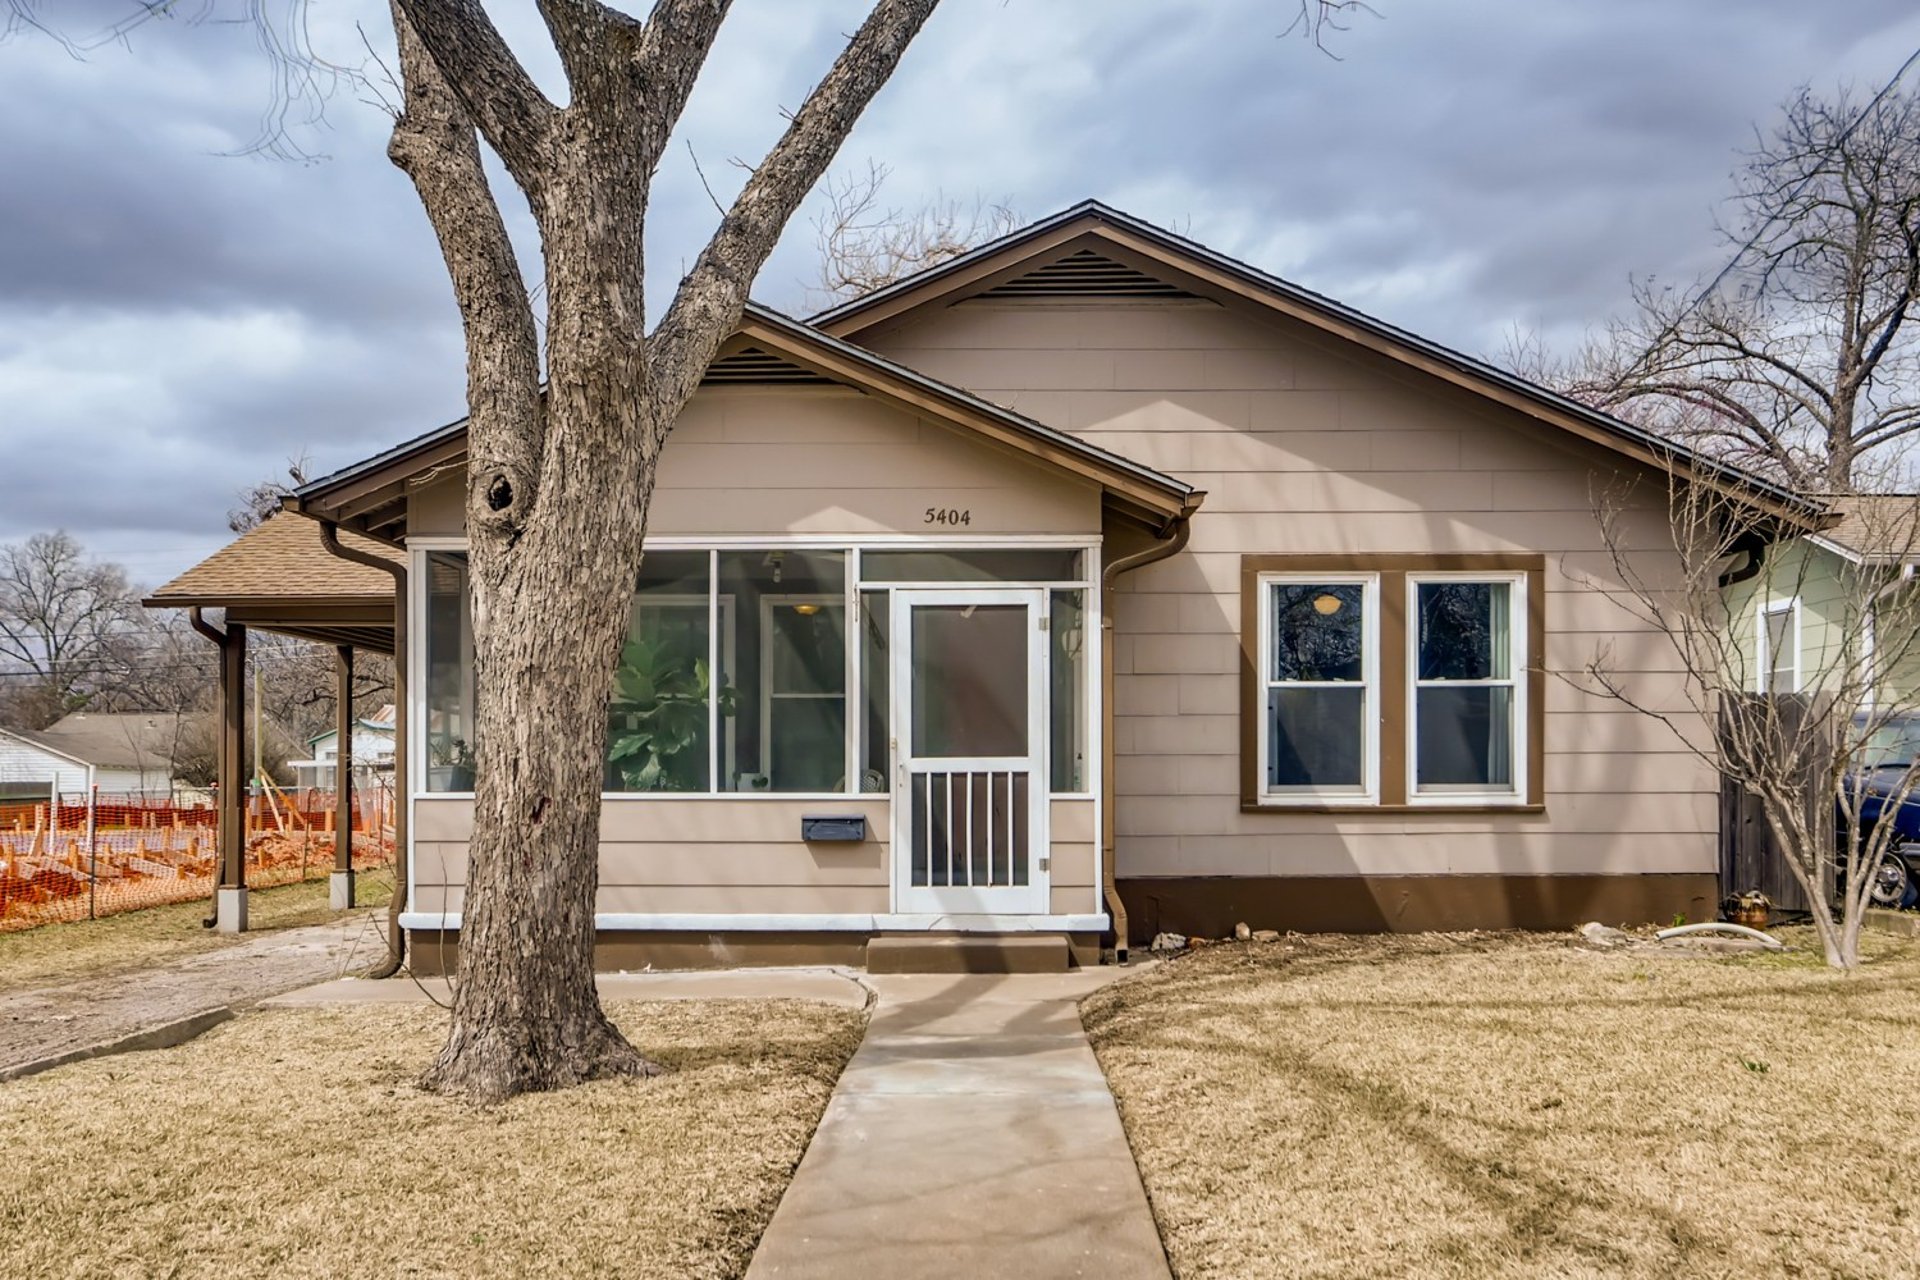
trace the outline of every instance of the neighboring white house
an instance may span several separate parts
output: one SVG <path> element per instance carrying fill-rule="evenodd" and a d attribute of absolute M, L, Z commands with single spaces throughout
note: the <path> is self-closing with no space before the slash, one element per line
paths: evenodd
<path fill-rule="evenodd" d="M 95 785 L 106 794 L 140 793 L 168 797 L 174 790 L 173 768 L 185 727 L 182 716 L 172 713 L 99 713 L 77 712 L 40 731 L 0 730 L 0 798 L 21 799 L 46 797 L 57 783 L 62 792 L 79 793 Z"/>
<path fill-rule="evenodd" d="M 369 786 L 377 775 L 391 775 L 395 748 L 395 711 L 389 703 L 371 717 L 357 720 L 352 737 L 351 758 L 355 788 Z M 307 739 L 311 759 L 289 762 L 297 786 L 328 790 L 334 787 L 334 772 L 338 759 L 338 733 L 330 730 Z"/>
<path fill-rule="evenodd" d="M 87 762 L 65 753 L 34 734 L 0 729 L 0 802 L 45 801 L 56 784 L 62 793 L 85 793 L 91 784 L 93 769 Z"/>

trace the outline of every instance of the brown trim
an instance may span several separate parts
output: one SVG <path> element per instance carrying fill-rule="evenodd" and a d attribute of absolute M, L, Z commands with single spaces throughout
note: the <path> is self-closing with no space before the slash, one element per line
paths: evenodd
<path fill-rule="evenodd" d="M 1545 555 L 1535 553 L 1343 554 L 1241 556 L 1241 732 L 1240 809 L 1248 813 L 1544 813 L 1545 665 Z M 1259 772 L 1259 738 L 1264 721 L 1264 699 L 1261 685 L 1258 582 L 1261 573 L 1321 574 L 1376 574 L 1379 578 L 1379 801 L 1371 804 L 1293 803 L 1263 800 Z M 1527 712 L 1527 791 L 1517 804 L 1493 804 L 1480 797 L 1462 796 L 1459 804 L 1441 800 L 1413 804 L 1408 794 L 1408 705 L 1411 689 L 1405 605 L 1408 575 L 1439 572 L 1523 573 L 1526 577 L 1528 666 L 1525 672 Z"/>
<path fill-rule="evenodd" d="M 1594 919 L 1609 924 L 1669 923 L 1679 914 L 1694 922 L 1715 919 L 1719 905 L 1718 878 L 1712 871 L 1675 873 L 1273 877 L 1122 877 L 1117 887 L 1127 904 L 1135 943 L 1140 945 L 1164 930 L 1208 939 L 1231 936 L 1236 924 L 1283 931 L 1375 933 L 1507 929 L 1566 929 Z"/>
<path fill-rule="evenodd" d="M 1205 492 L 1190 489 L 1178 494 L 1146 482 L 1117 467 L 1104 465 L 1084 450 L 1065 447 L 974 410 L 965 403 L 858 363 L 827 346 L 803 345 L 786 332 L 747 315 L 738 332 L 763 348 L 770 348 L 796 364 L 847 385 L 855 386 L 916 416 L 930 416 L 937 422 L 965 429 L 1011 452 L 1040 460 L 1101 485 L 1110 498 L 1132 505 L 1161 522 L 1186 516 L 1199 508 Z"/>

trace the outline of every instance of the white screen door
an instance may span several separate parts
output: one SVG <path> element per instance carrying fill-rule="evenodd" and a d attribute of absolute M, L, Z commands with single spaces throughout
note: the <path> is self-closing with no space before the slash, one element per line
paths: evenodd
<path fill-rule="evenodd" d="M 1044 912 L 1048 904 L 1045 637 L 1041 630 L 1045 592 L 1015 589 L 895 590 L 892 617 L 896 761 L 893 852 L 895 910 L 911 914 L 1026 914 Z"/>

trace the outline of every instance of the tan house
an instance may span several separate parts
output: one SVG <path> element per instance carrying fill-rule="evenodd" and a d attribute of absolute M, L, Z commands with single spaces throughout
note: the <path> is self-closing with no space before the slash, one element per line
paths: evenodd
<path fill-rule="evenodd" d="M 1667 549 L 1665 468 L 1739 492 L 1765 537 L 1805 528 L 1810 509 L 1781 490 L 1092 202 L 804 323 L 753 307 L 680 421 L 662 463 L 609 742 L 598 915 L 608 963 L 730 963 L 808 955 L 857 961 L 874 937 L 927 932 L 1064 938 L 1082 961 L 1166 931 L 1424 929 L 1707 918 L 1716 903 L 1716 782 L 1659 724 L 1559 680 L 1603 645 L 1649 699 L 1682 708 L 1671 658 L 1612 596 L 1593 493 L 1644 476 L 1655 481 L 1624 527 L 1647 557 Z M 426 968 L 458 934 L 471 821 L 472 670 L 463 526 L 464 425 L 457 422 L 300 489 L 290 508 L 405 560 L 403 768 L 410 798 L 405 925 Z"/>

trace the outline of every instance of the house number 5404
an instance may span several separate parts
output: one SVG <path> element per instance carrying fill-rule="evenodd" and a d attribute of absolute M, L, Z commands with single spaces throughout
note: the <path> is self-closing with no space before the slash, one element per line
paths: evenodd
<path fill-rule="evenodd" d="M 971 526 L 971 513 L 969 509 L 930 507 L 924 511 L 924 524 L 964 525 Z"/>

